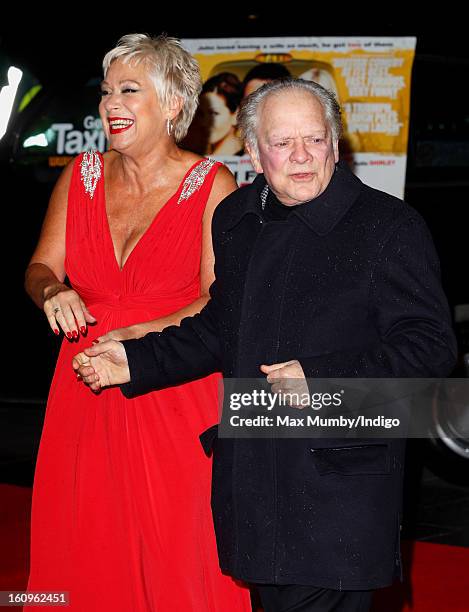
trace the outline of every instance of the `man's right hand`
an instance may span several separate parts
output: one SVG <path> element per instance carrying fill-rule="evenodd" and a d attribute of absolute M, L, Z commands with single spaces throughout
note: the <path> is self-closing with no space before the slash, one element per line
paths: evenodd
<path fill-rule="evenodd" d="M 126 353 L 122 343 L 114 340 L 109 340 L 95 345 L 78 354 L 73 358 L 72 365 L 76 372 L 93 391 L 98 391 L 102 388 L 107 386 L 124 384 L 130 381 L 130 373 Z"/>

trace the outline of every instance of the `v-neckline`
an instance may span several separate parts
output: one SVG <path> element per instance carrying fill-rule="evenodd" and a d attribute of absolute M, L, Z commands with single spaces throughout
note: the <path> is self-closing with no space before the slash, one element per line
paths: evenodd
<path fill-rule="evenodd" d="M 115 247 L 112 235 L 107 211 L 106 200 L 105 177 L 103 171 L 103 179 L 102 183 L 103 195 L 103 212 L 109 240 L 112 253 L 113 259 L 117 268 L 120 273 L 124 272 L 127 265 L 132 256 L 156 222 L 160 214 L 173 200 L 180 193 L 187 178 L 196 166 L 204 160 L 202 159 L 196 161 L 187 171 L 180 183 L 177 189 L 163 205 L 158 210 L 150 223 L 138 240 L 128 255 L 121 268 L 117 259 Z"/>

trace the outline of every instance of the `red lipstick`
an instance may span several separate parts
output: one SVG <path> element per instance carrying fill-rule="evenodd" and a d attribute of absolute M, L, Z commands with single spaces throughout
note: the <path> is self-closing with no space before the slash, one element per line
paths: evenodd
<path fill-rule="evenodd" d="M 127 130 L 134 124 L 134 120 L 128 118 L 120 117 L 109 117 L 108 122 L 111 134 L 117 134 Z"/>

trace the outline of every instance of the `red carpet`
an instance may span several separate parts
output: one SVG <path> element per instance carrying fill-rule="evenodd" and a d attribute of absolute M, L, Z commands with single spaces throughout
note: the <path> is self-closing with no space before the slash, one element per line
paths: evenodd
<path fill-rule="evenodd" d="M 402 546 L 405 574 L 405 580 L 403 584 L 398 583 L 389 588 L 381 590 L 376 593 L 372 612 L 469 612 L 469 548 L 458 547 L 424 542 L 414 542 L 406 541 Z"/>
<path fill-rule="evenodd" d="M 420 542 L 403 542 L 403 554 L 406 572 L 409 577 L 405 582 L 380 591 L 376 595 L 372 612 L 469 612 L 469 548 L 465 548 Z M 8 485 L 0 484 L 0 590 L 25 590 L 28 570 L 29 524 L 31 496 L 31 489 Z M 1 610 L 12 610 L 2 606 Z"/>
<path fill-rule="evenodd" d="M 0 484 L 0 591 L 19 590 L 25 590 L 27 585 L 29 558 L 29 525 L 30 521 L 31 489 L 12 485 Z M 20 610 L 23 608 L 0 606 L 0 610 Z"/>
<path fill-rule="evenodd" d="M 11 590 L 25 590 L 27 582 L 29 558 L 29 531 L 31 496 L 31 489 L 12 485 L 0 484 L 0 591 Z"/>

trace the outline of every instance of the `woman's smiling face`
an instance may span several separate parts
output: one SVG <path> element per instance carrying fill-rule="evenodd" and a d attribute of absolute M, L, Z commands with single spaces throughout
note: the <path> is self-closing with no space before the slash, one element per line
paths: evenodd
<path fill-rule="evenodd" d="M 166 133 L 166 115 L 161 107 L 154 84 L 149 74 L 148 70 L 143 61 L 136 65 L 129 62 L 125 63 L 119 60 L 114 60 L 111 64 L 101 85 L 101 99 L 99 110 L 105 133 L 113 150 L 120 151 L 146 149 Z"/>

